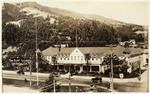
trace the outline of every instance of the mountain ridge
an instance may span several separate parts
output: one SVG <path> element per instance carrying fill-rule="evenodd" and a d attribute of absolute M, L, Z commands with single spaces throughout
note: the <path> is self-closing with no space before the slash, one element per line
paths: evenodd
<path fill-rule="evenodd" d="M 22 9 L 23 8 L 28 7 L 32 7 L 37 9 L 41 11 L 47 12 L 52 14 L 61 16 L 64 15 L 62 16 L 67 16 L 77 19 L 86 19 L 100 21 L 103 23 L 110 25 L 124 25 L 129 23 L 122 22 L 114 19 L 104 17 L 100 15 L 96 14 L 83 14 L 70 10 L 63 9 L 50 7 L 44 6 L 39 4 L 35 2 L 24 2 L 22 3 L 16 3 L 15 5 L 20 8 Z"/>
<path fill-rule="evenodd" d="M 38 10 L 46 12 L 59 16 L 66 16 L 71 17 L 75 19 L 86 19 L 99 21 L 106 24 L 111 25 L 115 26 L 113 27 L 117 26 L 118 27 L 124 25 L 139 25 L 137 24 L 129 23 L 121 21 L 116 20 L 111 18 L 109 18 L 96 14 L 84 14 L 80 13 L 70 10 L 63 9 L 57 8 L 46 6 L 41 5 L 35 2 L 23 2 L 19 3 L 9 3 L 12 4 L 20 8 L 21 9 L 27 7 L 32 7 L 37 9 Z M 142 25 L 140 26 L 144 26 L 146 25 Z"/>

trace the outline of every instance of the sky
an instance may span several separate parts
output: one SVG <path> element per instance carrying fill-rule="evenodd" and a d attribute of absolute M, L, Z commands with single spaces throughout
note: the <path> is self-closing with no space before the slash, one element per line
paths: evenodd
<path fill-rule="evenodd" d="M 130 3 L 129 0 L 85 0 L 87 1 L 83 0 L 21 0 L 21 2 L 27 1 L 35 1 L 39 4 L 50 7 L 54 7 L 64 9 L 71 10 L 79 13 L 86 14 L 97 14 L 105 17 L 110 18 L 121 21 L 129 23 L 132 23 L 142 25 L 148 25 L 148 0 L 130 0 Z M 15 1 L 16 2 L 20 2 L 19 0 L 2 0 L 5 2 Z M 122 1 L 124 2 L 121 2 Z"/>

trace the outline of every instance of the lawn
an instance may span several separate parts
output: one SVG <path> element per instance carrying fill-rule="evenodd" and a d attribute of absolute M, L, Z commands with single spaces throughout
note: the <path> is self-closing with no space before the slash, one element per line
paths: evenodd
<path fill-rule="evenodd" d="M 28 81 L 26 82 L 23 80 L 9 79 L 3 78 L 3 81 L 4 85 L 12 85 L 16 87 L 29 87 L 32 89 L 33 90 L 38 90 L 44 86 L 44 82 L 39 82 L 39 86 L 36 86 L 36 81 L 32 81 L 32 86 L 31 87 L 29 86 L 30 84 L 30 82 Z M 71 85 L 71 92 L 76 92 L 77 88 L 76 90 L 76 87 L 80 88 L 78 90 L 78 92 L 84 92 L 83 89 L 87 88 L 84 86 L 73 85 L 72 87 Z M 59 92 L 68 92 L 69 91 L 69 87 L 67 86 L 61 86 L 61 91 Z M 98 88 L 97 91 L 100 92 L 108 92 L 108 91 L 104 89 Z"/>

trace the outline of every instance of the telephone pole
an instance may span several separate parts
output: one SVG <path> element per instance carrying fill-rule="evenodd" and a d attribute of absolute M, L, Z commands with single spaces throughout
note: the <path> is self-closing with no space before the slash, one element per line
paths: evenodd
<path fill-rule="evenodd" d="M 53 56 L 52 59 L 54 65 L 53 72 L 53 87 L 54 85 L 53 89 L 54 93 L 56 90 L 55 83 L 56 85 L 55 80 L 55 66 L 56 60 L 56 56 Z"/>
<path fill-rule="evenodd" d="M 55 87 L 55 75 L 53 74 L 54 79 L 53 77 L 53 82 L 54 88 L 53 86 L 54 94 L 56 90 Z"/>
<path fill-rule="evenodd" d="M 77 47 L 77 29 L 76 31 L 76 49 Z"/>
<path fill-rule="evenodd" d="M 31 64 L 31 60 L 30 62 L 30 86 L 32 85 L 31 79 L 31 75 L 32 69 L 31 68 L 32 68 Z"/>
<path fill-rule="evenodd" d="M 37 48 L 38 48 L 37 45 L 37 17 L 36 20 L 36 63 L 37 75 L 37 87 L 38 85 L 38 79 L 39 81 L 38 76 L 38 61 Z"/>
<path fill-rule="evenodd" d="M 141 80 L 141 51 L 139 47 L 139 80 Z"/>
<path fill-rule="evenodd" d="M 111 45 L 111 92 L 113 92 L 114 85 L 113 80 L 113 61 L 112 48 L 112 43 Z"/>
<path fill-rule="evenodd" d="M 70 69 L 70 65 L 69 67 L 69 92 L 71 92 L 71 76 Z"/>

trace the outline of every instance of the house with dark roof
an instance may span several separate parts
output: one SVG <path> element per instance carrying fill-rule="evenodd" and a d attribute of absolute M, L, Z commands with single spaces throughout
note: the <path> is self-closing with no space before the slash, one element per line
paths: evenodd
<path fill-rule="evenodd" d="M 77 47 L 61 48 L 60 50 L 57 48 L 50 47 L 42 52 L 42 53 L 45 57 L 48 60 L 49 64 L 54 65 L 53 60 L 52 62 L 52 57 L 55 56 L 56 56 L 57 64 L 56 64 L 58 69 L 64 69 L 64 66 L 68 64 L 71 65 L 78 66 L 80 67 L 80 71 L 79 72 L 86 70 L 87 64 L 87 62 L 85 58 L 85 54 L 89 53 L 90 55 L 90 59 L 88 60 L 90 72 L 94 72 L 95 71 L 100 73 L 105 71 L 105 66 L 102 65 L 103 59 L 105 55 L 113 53 L 119 57 L 121 59 L 125 59 L 129 61 L 135 60 L 136 61 L 140 60 L 138 59 L 133 59 L 139 55 L 139 48 L 126 48 L 119 46 L 115 47 L 112 47 L 112 51 L 110 48 L 111 47 Z M 131 62 L 130 63 L 130 65 L 134 65 Z M 143 52 L 140 52 L 140 56 L 142 53 Z M 128 70 L 130 71 L 133 69 Z"/>

